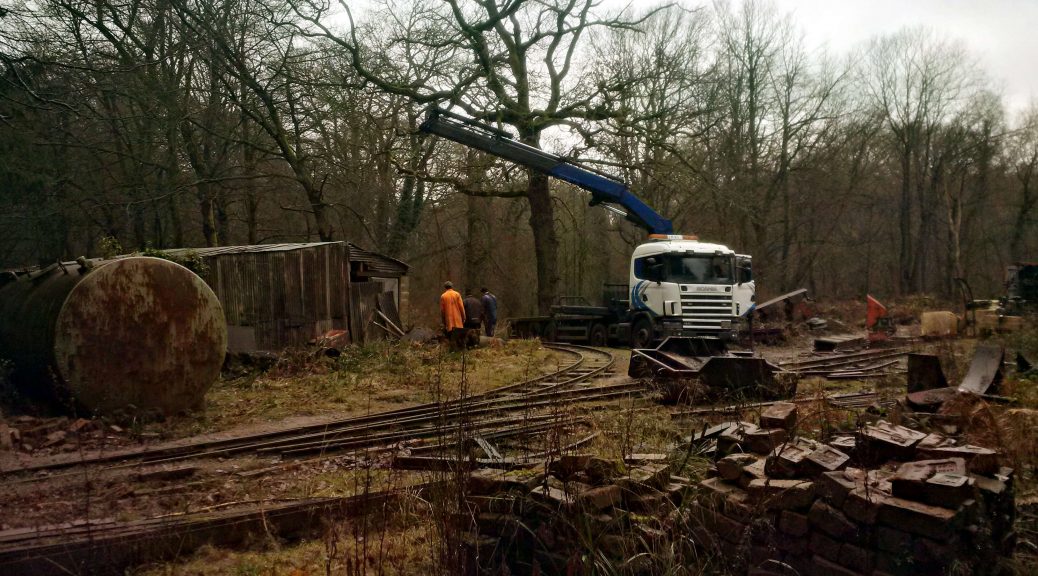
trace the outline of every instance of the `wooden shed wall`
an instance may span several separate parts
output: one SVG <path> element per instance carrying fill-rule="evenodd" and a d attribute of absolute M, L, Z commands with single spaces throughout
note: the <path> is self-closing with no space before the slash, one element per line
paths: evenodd
<path fill-rule="evenodd" d="M 232 352 L 257 350 L 274 351 L 288 347 L 302 345 L 332 329 L 349 329 L 349 265 L 347 249 L 345 243 L 328 243 L 291 250 L 230 253 L 222 253 L 204 257 L 208 268 L 203 276 L 223 305 L 228 326 L 229 348 Z"/>

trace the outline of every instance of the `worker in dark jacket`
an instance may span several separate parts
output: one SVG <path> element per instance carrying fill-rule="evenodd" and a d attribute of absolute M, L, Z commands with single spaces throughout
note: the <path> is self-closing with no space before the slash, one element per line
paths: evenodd
<path fill-rule="evenodd" d="M 481 320 L 483 316 L 483 307 L 481 301 L 474 296 L 471 289 L 467 289 L 465 298 L 463 300 L 465 315 L 466 342 L 468 346 L 473 346 L 478 345 L 481 325 Z"/>
<path fill-rule="evenodd" d="M 481 300 L 483 313 L 483 323 L 486 335 L 493 338 L 497 320 L 497 301 L 496 296 L 491 293 L 486 287 L 483 287 Z"/>

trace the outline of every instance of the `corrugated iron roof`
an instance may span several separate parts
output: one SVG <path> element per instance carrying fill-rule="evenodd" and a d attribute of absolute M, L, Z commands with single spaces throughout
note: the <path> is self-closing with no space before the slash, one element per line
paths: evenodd
<path fill-rule="evenodd" d="M 407 264 L 397 259 L 362 248 L 353 243 L 347 242 L 349 249 L 349 257 L 351 262 L 364 262 L 370 271 L 375 272 L 376 277 L 380 273 L 393 277 L 405 275 L 410 268 Z"/>
<path fill-rule="evenodd" d="M 186 254 L 196 254 L 202 257 L 229 254 L 261 253 L 272 252 L 286 252 L 333 244 L 341 244 L 341 242 L 334 242 L 290 243 L 211 247 L 166 249 L 162 249 L 164 253 L 175 256 L 182 256 Z"/>

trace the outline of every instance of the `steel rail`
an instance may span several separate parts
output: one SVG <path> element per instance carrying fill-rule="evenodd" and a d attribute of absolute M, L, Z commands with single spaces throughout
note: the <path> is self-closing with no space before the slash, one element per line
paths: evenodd
<path fill-rule="evenodd" d="M 834 356 L 804 360 L 792 360 L 779 363 L 779 365 L 791 371 L 798 371 L 810 369 L 817 369 L 832 366 L 841 366 L 862 361 L 868 361 L 906 354 L 910 352 L 908 348 L 897 348 L 893 349 L 880 349 Z"/>
<path fill-rule="evenodd" d="M 296 442 L 305 437 L 322 437 L 344 431 L 353 432 L 397 426 L 402 420 L 412 424 L 422 420 L 428 422 L 439 418 L 457 416 L 473 405 L 489 405 L 506 394 L 511 395 L 539 384 L 541 393 L 562 388 L 598 375 L 612 366 L 615 361 L 611 353 L 590 347 L 570 344 L 548 343 L 544 347 L 578 356 L 576 361 L 553 372 L 504 386 L 464 399 L 427 403 L 415 406 L 318 424 L 306 425 L 269 432 L 252 434 L 222 439 L 200 441 L 180 445 L 120 452 L 39 464 L 1 471 L 0 475 L 75 467 L 132 460 L 134 465 L 141 463 L 155 463 L 249 451 L 281 443 Z M 583 369 L 589 352 L 606 358 L 593 367 Z M 566 378 L 570 373 L 576 373 L 574 377 Z"/>

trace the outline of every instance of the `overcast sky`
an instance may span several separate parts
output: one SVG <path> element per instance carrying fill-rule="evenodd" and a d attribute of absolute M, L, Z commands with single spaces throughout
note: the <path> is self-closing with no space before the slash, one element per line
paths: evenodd
<path fill-rule="evenodd" d="M 894 32 L 904 27 L 926 25 L 942 35 L 963 40 L 997 86 L 1001 87 L 1009 113 L 1020 112 L 1031 100 L 1038 100 L 1038 0 L 774 0 L 780 11 L 790 13 L 804 34 L 807 47 L 827 45 L 834 54 L 846 53 L 862 42 L 876 35 Z"/>

